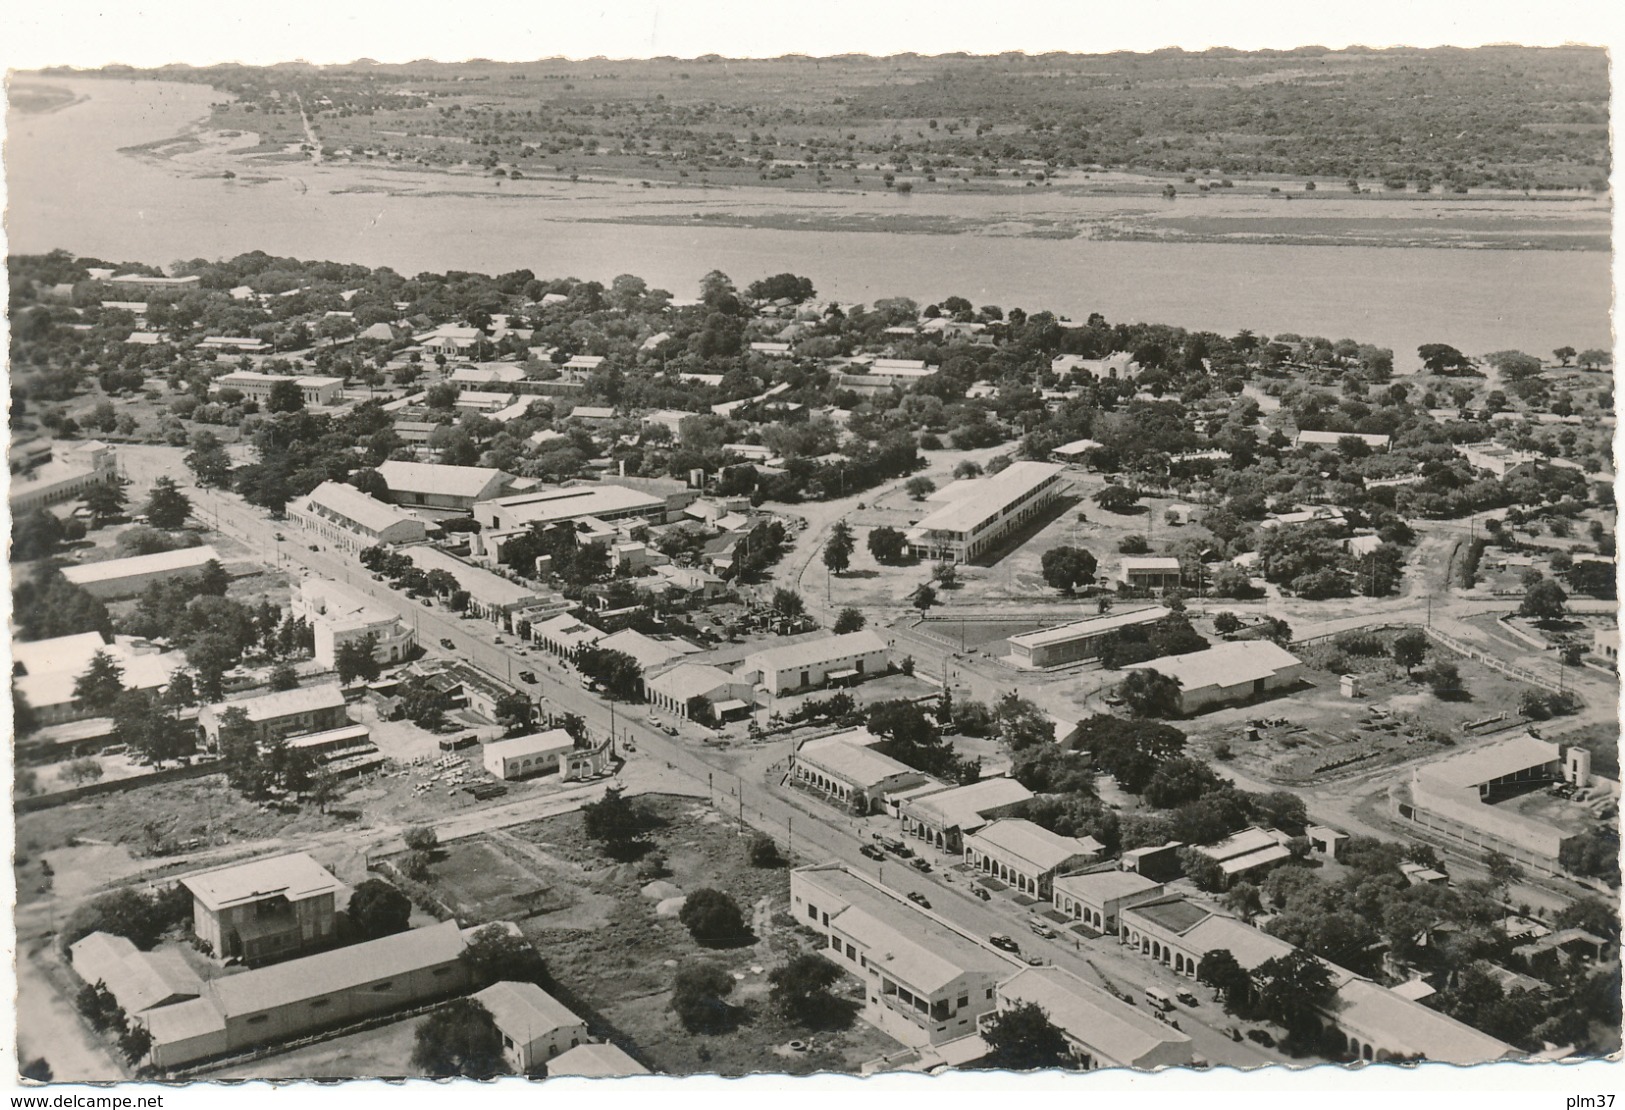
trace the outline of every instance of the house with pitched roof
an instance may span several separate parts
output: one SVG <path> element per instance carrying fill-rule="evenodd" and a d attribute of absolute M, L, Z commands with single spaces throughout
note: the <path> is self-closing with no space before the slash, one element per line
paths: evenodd
<path fill-rule="evenodd" d="M 587 1038 L 586 1022 L 535 984 L 527 982 L 499 981 L 471 996 L 489 1011 L 503 1042 L 503 1056 L 517 1075 L 529 1074 L 537 1065 L 547 1064 L 563 1053 L 582 1044 Z"/>

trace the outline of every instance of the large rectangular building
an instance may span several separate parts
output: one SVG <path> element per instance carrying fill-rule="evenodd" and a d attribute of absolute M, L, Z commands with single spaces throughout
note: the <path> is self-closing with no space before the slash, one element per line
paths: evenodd
<path fill-rule="evenodd" d="M 512 476 L 498 469 L 472 466 L 460 466 L 389 460 L 380 464 L 376 470 L 384 480 L 396 505 L 429 508 L 471 513 L 477 502 L 500 496 L 514 480 Z"/>
<path fill-rule="evenodd" d="M 1122 629 L 1152 624 L 1172 616 L 1172 611 L 1158 605 L 1139 609 L 1108 612 L 1066 624 L 1009 637 L 1011 660 L 1018 666 L 1041 669 L 1098 657 L 1107 639 Z"/>
<path fill-rule="evenodd" d="M 1167 656 L 1131 665 L 1128 669 L 1152 670 L 1175 680 L 1180 685 L 1179 708 L 1180 714 L 1189 715 L 1217 705 L 1244 700 L 1293 685 L 1302 677 L 1303 662 L 1270 640 L 1226 642 L 1206 650 L 1183 655 Z"/>
<path fill-rule="evenodd" d="M 895 1039 L 912 1046 L 936 1045 L 976 1034 L 978 1017 L 995 1009 L 996 986 L 1022 966 L 1015 959 L 958 932 L 945 922 L 843 865 L 832 863 L 796 869 L 791 875 L 791 912 L 798 923 L 819 933 L 826 957 L 865 984 L 865 1018 Z"/>
<path fill-rule="evenodd" d="M 479 501 L 473 508 L 475 518 L 486 532 L 503 532 L 534 527 L 543 527 L 590 518 L 607 522 L 638 517 L 656 524 L 665 523 L 667 502 L 664 497 L 617 485 L 605 483 L 548 489 Z"/>
<path fill-rule="evenodd" d="M 740 675 L 776 696 L 794 691 L 820 687 L 832 682 L 858 680 L 867 675 L 885 674 L 889 667 L 889 654 L 886 640 L 874 631 L 864 630 L 835 636 L 823 635 L 785 646 L 752 653 L 743 660 Z"/>
<path fill-rule="evenodd" d="M 230 710 L 241 709 L 260 743 L 339 728 L 350 724 L 342 688 L 334 681 L 323 685 L 274 692 L 233 702 L 224 702 L 204 707 L 197 718 L 211 745 L 218 747 L 223 718 Z"/>
<path fill-rule="evenodd" d="M 1571 833 L 1496 804 L 1514 795 L 1564 778 L 1560 747 L 1525 733 L 1421 766 L 1411 775 L 1409 804 L 1400 804 L 1400 815 L 1434 831 L 1470 844 L 1478 851 L 1496 850 L 1522 863 L 1550 872 L 1556 870 L 1562 848 Z"/>
<path fill-rule="evenodd" d="M 427 539 L 428 527 L 425 521 L 406 511 L 380 501 L 345 483 L 326 481 L 309 494 L 288 504 L 287 514 L 291 522 L 305 534 L 307 542 L 319 542 L 354 556 L 369 546 L 423 543 Z"/>
<path fill-rule="evenodd" d="M 449 573 L 470 596 L 468 612 L 496 623 L 511 626 L 511 614 L 536 608 L 551 599 L 536 589 L 465 561 L 436 547 L 422 546 L 408 553 L 415 567 L 427 573 L 439 570 Z"/>
<path fill-rule="evenodd" d="M 1022 460 L 989 477 L 958 482 L 944 490 L 946 503 L 922 519 L 908 534 L 909 549 L 920 558 L 961 562 L 972 561 L 993 551 L 1009 534 L 1037 516 L 1059 496 L 1064 486 L 1064 465 Z"/>
<path fill-rule="evenodd" d="M 343 378 L 322 376 L 306 376 L 294 377 L 250 371 L 237 371 L 220 376 L 214 382 L 215 390 L 235 389 L 246 397 L 262 403 L 268 400 L 273 390 L 280 382 L 292 382 L 297 386 L 305 405 L 330 405 L 342 397 Z"/>
<path fill-rule="evenodd" d="M 142 593 L 151 583 L 193 579 L 201 576 L 209 563 L 219 563 L 219 555 L 211 545 L 196 547 L 79 565 L 65 566 L 61 572 L 66 580 L 100 599 L 107 600 L 133 597 Z"/>
<path fill-rule="evenodd" d="M 159 1069 L 171 1069 L 211 1057 L 279 1044 L 297 1037 L 456 994 L 468 988 L 469 970 L 460 957 L 465 947 L 464 935 L 453 920 L 271 966 L 211 980 L 200 998 L 150 1012 L 148 1023 L 152 1038 L 152 1061 Z"/>

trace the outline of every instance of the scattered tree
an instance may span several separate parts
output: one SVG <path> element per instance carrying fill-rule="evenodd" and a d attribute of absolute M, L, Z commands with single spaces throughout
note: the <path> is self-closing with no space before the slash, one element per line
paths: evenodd
<path fill-rule="evenodd" d="M 985 1066 L 1010 1071 L 1028 1071 L 1052 1069 L 1076 1069 L 1078 1065 L 1063 1032 L 1051 1022 L 1045 1010 L 1034 1002 L 1022 1002 L 985 1018 L 981 1034 L 990 1049 Z"/>
<path fill-rule="evenodd" d="M 712 945 L 736 943 L 750 935 L 742 914 L 736 902 L 727 894 L 712 888 L 701 888 L 687 895 L 678 919 L 698 941 Z"/>
<path fill-rule="evenodd" d="M 410 899 L 393 885 L 380 878 L 368 878 L 354 888 L 346 912 L 347 919 L 359 937 L 366 939 L 373 939 L 406 931 L 410 926 L 409 922 L 412 906 Z"/>
<path fill-rule="evenodd" d="M 487 1079 L 510 1071 L 503 1054 L 503 1038 L 487 1008 L 474 998 L 459 998 L 432 1011 L 415 1032 L 410 1063 L 424 1074 L 434 1078 L 461 1077 Z"/>

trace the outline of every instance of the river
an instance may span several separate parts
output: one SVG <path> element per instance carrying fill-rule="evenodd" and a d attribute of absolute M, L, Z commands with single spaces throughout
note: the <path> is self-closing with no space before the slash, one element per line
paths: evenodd
<path fill-rule="evenodd" d="M 956 293 L 978 303 L 1049 310 L 1078 319 L 1098 311 L 1111 321 L 1157 321 L 1198 329 L 1349 337 L 1393 348 L 1399 369 L 1413 368 L 1418 344 L 1445 341 L 1473 355 L 1512 347 L 1543 355 L 1558 346 L 1610 347 L 1611 259 L 1607 252 L 1112 241 L 999 235 L 695 225 L 681 216 L 797 204 L 796 194 L 767 190 L 643 190 L 628 182 L 515 181 L 498 190 L 490 179 L 360 165 L 314 165 L 296 160 L 244 164 L 232 151 L 255 140 L 197 130 L 220 94 L 199 84 L 26 77 L 77 94 L 78 101 L 50 112 L 10 111 L 6 155 L 11 251 L 30 254 L 58 247 L 115 261 L 171 262 L 188 257 L 222 258 L 249 251 L 388 266 L 406 274 L 454 269 L 493 273 L 527 267 L 540 275 L 602 280 L 632 272 L 681 296 L 692 296 L 703 273 L 720 268 L 741 283 L 786 269 L 811 277 L 821 295 L 852 302 L 907 295 L 926 302 Z M 1012 206 L 1008 198 L 921 197 L 912 214 L 986 207 L 991 220 Z M 162 155 L 126 153 L 126 148 L 185 135 Z M 895 197 L 852 200 L 871 209 Z M 808 209 L 847 202 L 816 197 Z M 236 166 L 237 179 L 224 179 L 221 166 Z"/>

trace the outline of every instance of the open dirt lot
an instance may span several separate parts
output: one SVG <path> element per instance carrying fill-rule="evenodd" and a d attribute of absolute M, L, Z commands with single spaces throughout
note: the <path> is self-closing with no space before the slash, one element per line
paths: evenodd
<path fill-rule="evenodd" d="M 1238 771 L 1258 778 L 1289 785 L 1323 781 L 1443 753 L 1458 744 L 1474 744 L 1474 736 L 1518 723 L 1517 701 L 1531 687 L 1471 660 L 1434 648 L 1417 674 L 1437 660 L 1456 664 L 1467 694 L 1459 700 L 1440 700 L 1421 680 L 1412 680 L 1387 656 L 1359 656 L 1338 651 L 1333 643 L 1302 648 L 1309 688 L 1259 704 L 1207 713 L 1184 726 L 1201 740 L 1229 742 Z M 1359 676 L 1364 694 L 1356 700 L 1342 697 L 1337 676 L 1350 673 Z M 1245 725 L 1255 719 L 1284 720 L 1288 724 L 1262 729 L 1258 741 L 1245 740 Z M 1504 720 L 1472 730 L 1463 726 L 1504 715 Z M 1380 633 L 1385 645 L 1397 634 Z"/>
<path fill-rule="evenodd" d="M 740 826 L 700 802 L 663 796 L 641 798 L 660 822 L 650 836 L 651 849 L 641 862 L 614 862 L 584 835 L 582 815 L 574 813 L 516 827 L 504 834 L 465 841 L 432 868 L 431 881 L 444 896 L 471 899 L 481 907 L 517 901 L 517 887 L 559 892 L 568 903 L 539 899 L 532 914 L 511 913 L 542 954 L 551 982 L 548 989 L 588 1020 L 592 1034 L 610 1037 L 660 1074 L 841 1071 L 855 1074 L 861 1064 L 900 1046 L 857 1019 L 844 1029 L 812 1030 L 780 1017 L 767 1002 L 767 972 L 798 951 L 813 948 L 812 940 L 787 921 L 788 873 L 783 868 L 751 868 L 744 855 L 748 841 Z M 702 948 L 674 917 L 659 914 L 656 900 L 641 893 L 649 878 L 639 875 L 657 853 L 665 859 L 665 881 L 685 893 L 709 886 L 729 893 L 749 918 L 755 939 L 736 948 Z M 698 958 L 712 959 L 728 969 L 737 983 L 731 999 L 740 1023 L 731 1034 L 690 1034 L 670 1010 L 669 986 L 678 963 Z M 808 1046 L 802 1052 L 787 1049 L 793 1039 Z"/>

